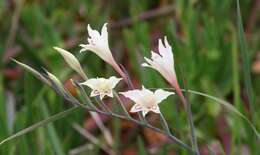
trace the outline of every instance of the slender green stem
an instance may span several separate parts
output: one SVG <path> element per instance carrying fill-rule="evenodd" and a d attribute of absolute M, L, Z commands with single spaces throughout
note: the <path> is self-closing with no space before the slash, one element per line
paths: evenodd
<path fill-rule="evenodd" d="M 169 134 L 171 134 L 171 132 L 167 123 L 167 122 L 162 114 L 163 113 L 160 113 L 160 117 L 161 123 L 162 124 L 165 131 Z"/>
<path fill-rule="evenodd" d="M 129 114 L 122 101 L 116 92 L 113 92 L 115 97 L 116 97 L 118 101 L 121 106 L 123 111 L 125 112 L 123 113 L 127 116 L 125 117 L 131 118 L 131 116 Z"/>
<path fill-rule="evenodd" d="M 124 80 L 128 86 L 129 89 L 134 89 L 134 87 L 129 75 L 127 71 L 122 64 L 121 66 L 120 64 L 120 68 L 117 64 L 114 68 L 115 68 L 115 69 L 121 76 Z M 146 121 L 141 112 L 137 112 L 139 118 L 141 122 L 145 123 Z"/>
<path fill-rule="evenodd" d="M 102 114 L 115 117 L 126 120 L 131 121 L 141 126 L 143 126 L 151 129 L 155 131 L 166 135 L 173 141 L 177 144 L 193 153 L 195 152 L 186 144 L 180 140 L 176 137 L 169 133 L 153 126 L 147 123 L 145 123 L 140 120 L 141 121 L 131 118 L 131 117 L 129 118 L 125 116 L 113 113 L 111 113 L 97 109 L 98 108 L 93 109 L 84 105 L 85 104 L 81 104 L 77 99 L 72 96 L 69 97 L 73 99 L 70 99 L 71 103 L 77 106 L 79 106 L 83 108 L 88 110 L 89 111 L 94 111 L 99 113 Z M 90 102 L 92 101 L 90 100 L 89 100 Z"/>
<path fill-rule="evenodd" d="M 90 111 L 94 111 L 99 113 L 102 114 L 115 117 L 126 120 L 131 121 L 134 123 L 139 124 L 137 125 L 143 126 L 147 128 L 149 128 L 157 132 L 164 134 L 177 144 L 182 147 L 193 153 L 196 153 L 189 147 L 191 146 L 189 146 L 176 137 L 171 134 L 167 133 L 169 132 L 162 131 L 162 130 L 151 125 L 147 123 L 144 123 L 140 121 L 135 119 L 129 118 L 125 116 L 113 113 L 109 113 L 104 111 L 102 111 L 98 109 L 92 109 L 85 106 L 82 106 L 82 104 L 78 102 L 72 104 L 75 104 L 82 107 L 82 108 L 86 109 Z"/>
<path fill-rule="evenodd" d="M 172 85 L 176 90 L 177 95 L 179 96 L 184 106 L 188 116 L 188 122 L 190 127 L 191 137 L 192 146 L 195 151 L 195 153 L 196 155 L 200 155 L 198 146 L 196 137 L 195 133 L 195 129 L 193 121 L 193 117 L 191 109 L 191 105 L 190 104 L 183 95 L 183 94 L 177 82 L 175 83 L 173 84 L 175 85 Z"/>
<path fill-rule="evenodd" d="M 106 111 L 110 113 L 113 113 L 110 109 L 103 101 L 96 98 L 96 103 L 97 101 L 99 105 Z"/>

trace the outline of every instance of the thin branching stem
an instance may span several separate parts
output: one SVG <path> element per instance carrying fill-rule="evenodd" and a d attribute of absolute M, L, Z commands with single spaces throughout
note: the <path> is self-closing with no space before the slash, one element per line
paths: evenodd
<path fill-rule="evenodd" d="M 98 98 L 95 97 L 95 100 L 99 106 L 101 108 L 105 111 L 110 112 L 108 113 L 113 113 L 111 111 L 103 101 L 98 99 Z"/>
<path fill-rule="evenodd" d="M 195 133 L 195 129 L 193 121 L 193 117 L 191 109 L 191 105 L 190 104 L 183 95 L 182 91 L 179 86 L 178 84 L 174 84 L 173 86 L 175 87 L 177 95 L 180 97 L 181 101 L 182 102 L 184 106 L 188 116 L 187 119 L 188 117 L 188 122 L 190 127 L 191 137 L 192 146 L 195 151 L 196 155 L 200 155 L 198 146 L 196 137 Z"/>
<path fill-rule="evenodd" d="M 160 113 L 160 117 L 161 123 L 165 131 L 169 134 L 171 134 L 171 132 L 167 123 L 167 122 L 162 114 L 163 113 Z"/>
<path fill-rule="evenodd" d="M 127 71 L 122 64 L 121 66 L 120 64 L 121 69 L 120 67 L 119 69 L 121 73 L 120 75 L 124 78 L 124 80 L 127 84 L 129 89 L 134 89 L 134 86 Z M 137 112 L 139 118 L 141 122 L 145 123 L 146 121 L 144 117 L 141 112 Z M 123 72 L 123 76 L 121 75 Z"/>
<path fill-rule="evenodd" d="M 77 99 L 72 96 L 70 96 L 70 97 L 74 98 L 70 100 L 72 104 L 79 106 L 89 111 L 94 111 L 99 113 L 102 114 L 110 116 L 115 117 L 126 120 L 131 121 L 134 123 L 138 124 L 138 125 L 146 127 L 151 129 L 155 131 L 163 134 L 170 138 L 173 141 L 177 144 L 190 151 L 194 153 L 194 152 L 190 146 L 189 146 L 174 136 L 170 133 L 166 131 L 164 131 L 151 125 L 140 120 L 141 121 L 131 118 L 133 117 L 129 117 L 122 115 L 113 113 L 113 112 L 111 113 L 104 111 L 101 110 L 96 108 L 94 109 L 88 107 L 83 104 L 80 103 Z M 89 102 L 91 102 L 90 99 Z"/>
<path fill-rule="evenodd" d="M 87 101 L 87 102 L 91 108 L 98 109 L 96 107 L 91 101 L 86 93 L 84 88 L 78 83 L 73 81 L 73 84 L 75 84 L 75 86 L 79 88 L 82 95 L 83 95 L 84 99 L 88 100 Z"/>
<path fill-rule="evenodd" d="M 128 118 L 125 116 L 113 113 L 112 114 L 104 111 L 102 111 L 98 109 L 92 109 L 85 106 L 78 102 L 75 102 L 77 103 L 73 103 L 75 104 L 82 107 L 83 108 L 89 111 L 93 111 L 97 112 L 101 114 L 110 116 L 115 117 L 126 120 L 131 121 L 134 123 L 139 124 L 137 125 L 143 126 L 147 128 L 149 128 L 157 132 L 161 133 L 165 135 L 177 144 L 186 149 L 189 150 L 189 151 L 194 153 L 194 151 L 186 144 L 171 134 L 168 134 L 168 132 L 166 132 L 149 124 L 141 122 L 138 120 L 130 118 Z"/>
<path fill-rule="evenodd" d="M 119 96 L 116 92 L 113 92 L 115 97 L 116 97 L 118 101 L 121 106 L 123 111 L 126 116 L 126 117 L 131 118 L 131 117 L 128 112 L 123 103 Z"/>

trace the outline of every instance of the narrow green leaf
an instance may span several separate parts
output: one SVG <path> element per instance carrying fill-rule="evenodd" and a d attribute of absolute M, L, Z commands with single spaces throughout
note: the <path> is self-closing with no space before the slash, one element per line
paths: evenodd
<path fill-rule="evenodd" d="M 77 106 L 70 108 L 66 110 L 51 116 L 43 120 L 28 127 L 16 133 L 9 137 L 8 137 L 0 142 L 0 146 L 5 143 L 9 141 L 24 135 L 40 127 L 47 125 L 47 124 L 55 121 L 65 117 L 79 109 L 79 107 Z"/>
<path fill-rule="evenodd" d="M 14 59 L 11 60 L 13 61 L 19 65 L 24 69 L 28 71 L 34 75 L 40 80 L 47 84 L 48 85 L 50 85 L 50 82 L 45 78 L 37 71 L 29 66 Z"/>
<path fill-rule="evenodd" d="M 242 23 L 242 19 L 240 9 L 239 0 L 237 0 L 237 20 L 238 34 L 240 46 L 241 54 L 242 54 L 243 68 L 244 79 L 246 90 L 247 96 L 248 94 L 249 104 L 250 110 L 252 114 L 253 123 L 255 124 L 256 120 L 255 108 L 254 104 L 254 95 L 251 78 L 250 66 L 250 62 L 248 54 L 248 49 L 247 51 L 246 43 L 245 39 L 243 26 Z"/>
<path fill-rule="evenodd" d="M 188 90 L 188 92 L 194 94 L 206 97 L 213 100 L 217 101 L 217 103 L 219 103 L 225 107 L 229 110 L 235 113 L 244 119 L 250 126 L 252 128 L 258 139 L 260 139 L 260 135 L 259 133 L 251 121 L 245 116 L 240 112 L 231 104 L 226 101 L 223 100 L 213 96 L 200 92 L 199 92 L 192 90 Z"/>
<path fill-rule="evenodd" d="M 65 155 L 65 153 L 62 147 L 61 142 L 59 139 L 54 126 L 52 123 L 49 123 L 47 126 L 48 133 L 50 137 L 50 141 L 52 142 L 53 146 L 54 149 L 57 154 L 58 155 Z M 44 117 L 49 117 L 49 111 L 47 107 L 45 102 L 41 102 L 40 104 L 41 108 L 40 108 L 42 113 Z"/>
<path fill-rule="evenodd" d="M 138 139 L 138 154 L 143 155 L 147 155 L 145 145 L 142 138 L 139 136 Z"/>

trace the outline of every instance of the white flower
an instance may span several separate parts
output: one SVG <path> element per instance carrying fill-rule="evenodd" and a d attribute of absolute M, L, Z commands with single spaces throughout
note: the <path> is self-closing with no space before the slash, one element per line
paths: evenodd
<path fill-rule="evenodd" d="M 89 36 L 87 40 L 88 40 L 88 44 L 81 44 L 79 45 L 83 48 L 79 51 L 82 52 L 88 50 L 89 50 L 93 52 L 99 56 L 102 59 L 111 65 L 115 65 L 115 61 L 112 55 L 111 51 L 109 47 L 108 38 L 107 23 L 105 23 L 102 28 L 101 33 L 101 35 L 97 30 L 93 30 L 88 24 L 88 28 L 87 26 Z"/>
<path fill-rule="evenodd" d="M 92 89 L 92 91 L 90 95 L 92 97 L 96 96 L 100 96 L 101 101 L 105 96 L 113 97 L 113 90 L 118 83 L 121 79 L 114 76 L 113 76 L 108 79 L 102 78 L 93 78 L 86 81 L 80 84 L 85 85 L 86 85 Z"/>
<path fill-rule="evenodd" d="M 140 90 L 137 89 L 128 91 L 126 92 L 120 92 L 120 94 L 121 94 L 135 102 L 135 105 L 131 108 L 130 112 L 137 112 L 142 111 L 143 116 L 144 116 L 150 111 L 152 111 L 156 113 L 160 113 L 159 107 L 158 104 L 165 99 L 170 95 L 175 94 L 172 92 L 165 91 L 161 89 L 158 89 L 154 92 L 151 91 L 142 86 L 142 89 Z"/>
<path fill-rule="evenodd" d="M 149 59 L 145 57 L 143 58 L 145 59 L 147 63 L 143 63 L 142 66 L 145 67 L 149 67 L 154 69 L 158 71 L 168 82 L 172 84 L 175 82 L 176 82 L 176 76 L 174 66 L 174 61 L 173 57 L 172 48 L 169 44 L 166 37 L 164 39 L 164 46 L 161 39 L 159 39 L 159 45 L 158 50 L 159 48 L 159 54 L 152 51 L 151 52 L 151 59 Z"/>

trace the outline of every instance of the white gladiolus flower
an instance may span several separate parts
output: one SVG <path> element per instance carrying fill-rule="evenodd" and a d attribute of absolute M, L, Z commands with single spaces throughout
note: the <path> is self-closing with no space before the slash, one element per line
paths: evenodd
<path fill-rule="evenodd" d="M 159 53 L 155 53 L 154 51 L 151 51 L 151 59 L 146 58 L 146 57 L 144 58 L 146 62 L 141 65 L 144 67 L 149 67 L 154 69 L 158 71 L 168 82 L 172 84 L 176 82 L 176 76 L 174 66 L 174 61 L 173 57 L 172 48 L 169 44 L 166 37 L 164 39 L 164 46 L 161 39 L 159 39 L 159 45 L 158 50 L 159 48 Z"/>
<path fill-rule="evenodd" d="M 151 91 L 142 86 L 142 89 L 140 90 L 137 89 L 128 91 L 126 92 L 120 92 L 120 94 L 121 94 L 135 102 L 135 105 L 131 108 L 130 112 L 137 112 L 142 111 L 143 116 L 144 116 L 150 111 L 152 111 L 156 113 L 160 113 L 160 110 L 158 104 L 168 97 L 170 95 L 175 94 L 175 93 L 162 90 L 163 89 L 158 89 L 154 92 Z"/>
<path fill-rule="evenodd" d="M 82 52 L 88 50 L 92 51 L 93 52 L 99 56 L 102 59 L 106 62 L 113 66 L 115 65 L 115 61 L 112 55 L 111 51 L 109 47 L 108 38 L 107 23 L 105 23 L 102 28 L 101 32 L 100 34 L 97 30 L 93 30 L 88 24 L 87 31 L 88 29 L 88 34 L 89 36 L 87 40 L 88 40 L 88 44 L 81 44 L 79 45 L 83 48 L 79 51 Z"/>
<path fill-rule="evenodd" d="M 85 85 L 86 85 L 92 89 L 92 91 L 90 95 L 92 97 L 96 96 L 100 96 L 101 101 L 105 96 L 113 97 L 113 90 L 118 83 L 122 78 L 118 78 L 114 76 L 113 76 L 108 79 L 102 78 L 93 78 L 86 81 L 80 84 Z"/>

